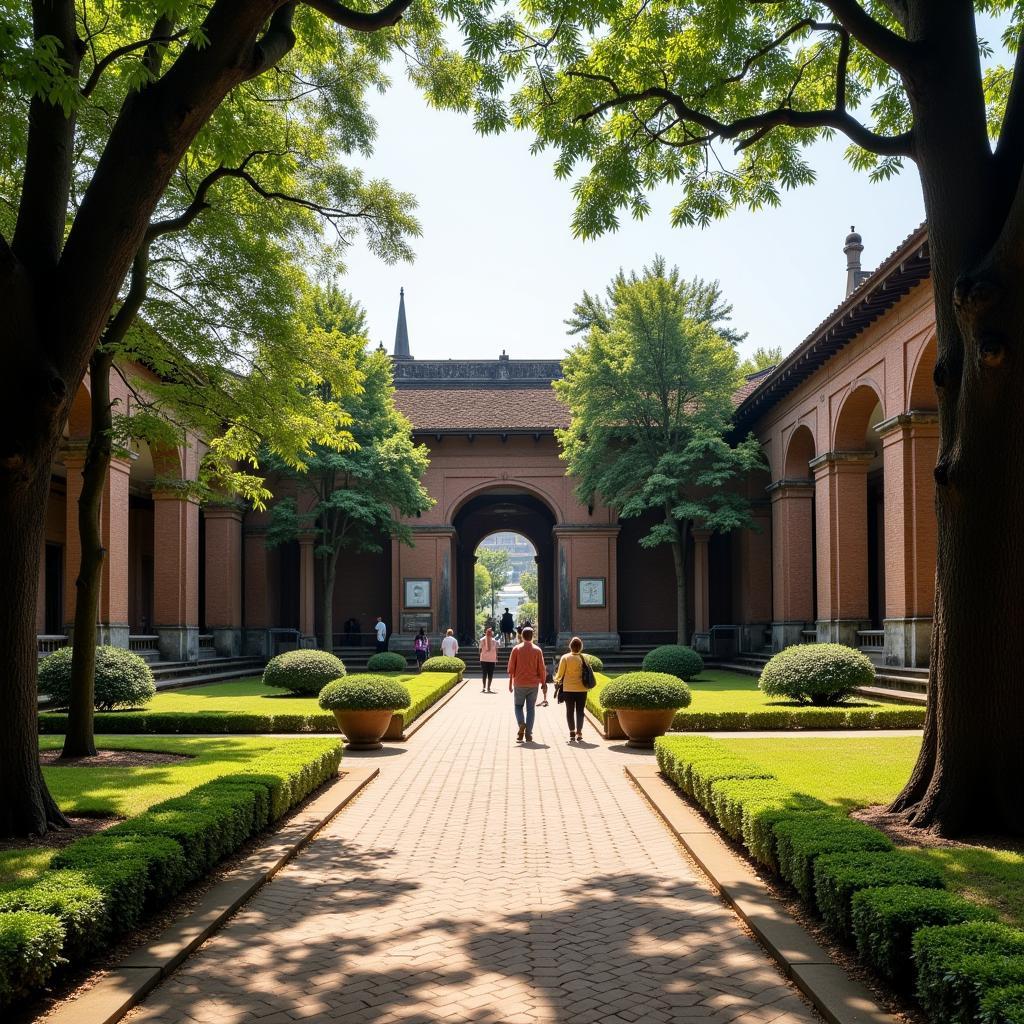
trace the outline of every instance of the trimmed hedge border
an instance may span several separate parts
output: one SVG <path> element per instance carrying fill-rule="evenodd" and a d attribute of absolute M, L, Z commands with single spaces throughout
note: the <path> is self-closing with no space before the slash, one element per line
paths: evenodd
<path fill-rule="evenodd" d="M 917 999 L 933 1024 L 1024 1024 L 1024 931 L 994 922 L 994 913 L 945 890 L 940 871 L 897 849 L 881 831 L 847 817 L 841 810 L 787 788 L 769 770 L 730 751 L 708 736 L 676 736 L 659 737 L 654 745 L 660 771 L 705 810 L 725 834 L 744 846 L 750 857 L 788 883 L 838 938 L 855 945 L 861 960 L 894 985 L 906 987 L 915 982 Z"/>
<path fill-rule="evenodd" d="M 195 712 L 145 712 L 95 713 L 95 729 L 97 734 L 200 734 L 215 733 L 238 734 L 286 733 L 309 734 L 336 734 L 338 729 L 336 720 L 332 714 L 318 711 L 305 714 L 284 713 L 280 714 L 226 714 Z M 67 715 L 55 713 L 39 713 L 39 732 L 44 735 L 64 735 L 67 725 Z"/>
<path fill-rule="evenodd" d="M 402 716 L 404 727 L 408 727 L 427 710 L 454 688 L 460 681 L 460 674 L 452 673 L 431 690 L 415 701 L 407 708 L 399 712 Z"/>
<path fill-rule="evenodd" d="M 41 988 L 60 964 L 87 962 L 121 934 L 137 926 L 146 910 L 158 906 L 210 871 L 220 861 L 338 773 L 342 744 L 326 740 L 300 744 L 288 744 L 253 759 L 246 771 L 228 774 L 203 784 L 181 796 L 158 803 L 141 814 L 99 834 L 73 842 L 53 858 L 51 869 L 34 882 L 0 886 L 0 1008 Z"/>

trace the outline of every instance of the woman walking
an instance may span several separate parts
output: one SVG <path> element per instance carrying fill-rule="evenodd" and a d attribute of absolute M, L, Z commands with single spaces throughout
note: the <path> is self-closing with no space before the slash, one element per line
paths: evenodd
<path fill-rule="evenodd" d="M 561 657 L 555 677 L 555 684 L 561 684 L 569 732 L 569 742 L 582 741 L 582 728 L 588 687 L 584 681 L 590 673 L 589 665 L 584 669 L 584 659 L 582 654 L 583 642 L 579 637 L 572 637 L 569 651 Z"/>
<path fill-rule="evenodd" d="M 482 675 L 483 692 L 493 692 L 492 687 L 494 673 L 497 660 L 497 643 L 492 626 L 488 626 L 479 644 L 479 658 Z"/>
<path fill-rule="evenodd" d="M 429 655 L 430 647 L 429 639 L 425 634 L 424 628 L 421 627 L 417 635 L 415 636 L 413 645 L 414 649 L 414 654 L 420 671 L 422 671 L 423 664 Z"/>

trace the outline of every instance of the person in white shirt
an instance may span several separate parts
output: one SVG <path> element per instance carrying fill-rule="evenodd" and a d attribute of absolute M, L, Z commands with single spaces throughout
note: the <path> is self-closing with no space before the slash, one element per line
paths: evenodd
<path fill-rule="evenodd" d="M 449 657 L 453 657 L 457 655 L 459 648 L 458 642 L 454 635 L 453 630 L 449 628 L 441 642 L 441 650 L 443 655 Z"/>
<path fill-rule="evenodd" d="M 376 650 L 378 653 L 383 652 L 387 649 L 387 628 L 381 616 L 377 616 L 374 628 L 376 639 Z"/>

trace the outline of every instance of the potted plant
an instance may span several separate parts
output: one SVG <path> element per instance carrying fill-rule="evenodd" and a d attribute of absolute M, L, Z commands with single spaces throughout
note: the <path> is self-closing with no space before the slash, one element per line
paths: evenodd
<path fill-rule="evenodd" d="M 412 700 L 410 692 L 404 685 L 389 677 L 372 674 L 354 674 L 327 684 L 321 691 L 319 697 L 320 708 L 333 711 L 340 728 L 348 740 L 348 748 L 356 750 L 381 749 L 381 741 L 390 724 L 395 711 L 408 707 Z"/>
<path fill-rule="evenodd" d="M 671 674 L 647 671 L 624 673 L 612 681 L 601 691 L 601 703 L 607 709 L 615 711 L 620 725 L 628 738 L 627 745 L 633 747 L 651 748 L 655 738 L 668 730 L 678 709 L 688 707 L 691 702 L 691 693 L 687 685 Z"/>

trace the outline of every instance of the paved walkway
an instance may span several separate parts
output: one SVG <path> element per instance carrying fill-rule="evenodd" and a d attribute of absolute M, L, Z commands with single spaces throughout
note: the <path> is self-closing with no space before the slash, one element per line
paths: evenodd
<path fill-rule="evenodd" d="M 131 1015 L 131 1021 L 282 1024 L 301 1019 L 362 1024 L 465 1022 L 484 1024 L 695 1021 L 807 1024 L 818 1019 L 685 859 L 677 843 L 624 776 L 623 765 L 650 757 L 598 739 L 588 725 L 584 745 L 568 745 L 562 707 L 540 708 L 533 745 L 516 745 L 510 696 L 481 694 L 473 680 L 407 745 L 377 759 L 382 775 L 223 929 Z"/>

